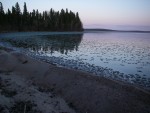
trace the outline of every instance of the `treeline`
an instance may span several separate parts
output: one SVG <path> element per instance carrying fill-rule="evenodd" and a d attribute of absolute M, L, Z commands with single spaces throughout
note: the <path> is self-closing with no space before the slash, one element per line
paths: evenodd
<path fill-rule="evenodd" d="M 54 11 L 51 7 L 50 11 L 45 11 L 42 13 L 41 13 L 37 10 L 33 10 L 32 12 L 28 12 L 26 3 L 24 3 L 23 11 L 22 13 L 19 5 L 18 2 L 17 2 L 14 7 L 13 5 L 11 11 L 9 8 L 7 12 L 4 12 L 3 6 L 1 2 L 0 3 L 0 30 L 1 32 L 10 31 L 81 31 L 83 30 L 83 26 L 81 20 L 80 20 L 78 12 L 75 14 L 74 12 L 62 9 L 59 13 L 59 11 Z"/>

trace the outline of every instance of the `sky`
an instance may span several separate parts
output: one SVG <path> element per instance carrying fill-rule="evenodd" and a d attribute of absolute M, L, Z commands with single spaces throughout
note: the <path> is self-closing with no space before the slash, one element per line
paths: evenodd
<path fill-rule="evenodd" d="M 126 30 L 130 29 L 139 30 L 139 29 L 146 30 L 150 30 L 150 0 L 0 0 L 3 4 L 5 11 L 15 5 L 17 1 L 20 5 L 22 11 L 24 2 L 26 2 L 28 10 L 28 11 L 32 11 L 33 9 L 37 9 L 41 12 L 47 10 L 45 11 L 49 11 L 51 7 L 52 8 L 57 11 L 59 11 L 63 8 L 64 9 L 68 8 L 68 9 L 73 11 L 74 12 L 79 12 L 79 15 L 83 23 L 85 29 L 86 28 L 101 28 L 120 29 L 126 29 Z"/>

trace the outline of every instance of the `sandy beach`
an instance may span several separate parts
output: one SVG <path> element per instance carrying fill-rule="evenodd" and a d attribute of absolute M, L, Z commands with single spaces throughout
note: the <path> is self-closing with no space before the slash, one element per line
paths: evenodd
<path fill-rule="evenodd" d="M 55 66 L 36 60 L 25 55 L 5 48 L 1 48 L 0 51 L 0 113 L 22 113 L 20 112 L 28 113 L 87 113 L 150 113 L 150 94 L 149 92 L 124 83 L 106 79 L 107 78 L 95 76 L 87 73 Z"/>

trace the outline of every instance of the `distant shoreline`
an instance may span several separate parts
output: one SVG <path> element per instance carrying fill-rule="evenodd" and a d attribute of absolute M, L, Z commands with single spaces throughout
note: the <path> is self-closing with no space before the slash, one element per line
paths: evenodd
<path fill-rule="evenodd" d="M 117 30 L 109 29 L 105 29 L 101 28 L 103 29 L 84 29 L 84 31 L 99 31 L 112 32 L 130 32 L 143 33 L 150 33 L 150 31 L 146 31 L 138 30 Z"/>
<path fill-rule="evenodd" d="M 150 33 L 150 31 L 138 30 L 120 30 L 106 29 L 101 28 L 103 29 L 101 29 L 97 28 L 99 29 L 91 28 L 93 29 L 89 28 L 91 29 L 84 28 L 86 29 L 83 29 L 83 31 L 0 31 L 0 35 L 2 33 L 13 33 L 28 32 L 46 32 L 61 33 L 67 33 L 65 32 L 70 33 L 80 33 L 95 32 L 120 32 L 129 33 L 127 32 L 133 33 L 131 32 L 136 33 Z"/>

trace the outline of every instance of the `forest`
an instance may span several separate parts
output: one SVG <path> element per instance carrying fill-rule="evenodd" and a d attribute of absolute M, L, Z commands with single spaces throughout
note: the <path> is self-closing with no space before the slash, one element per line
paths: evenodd
<path fill-rule="evenodd" d="M 0 32 L 19 31 L 19 32 L 22 31 L 81 31 L 83 30 L 83 26 L 78 13 L 79 12 L 75 13 L 70 10 L 69 12 L 68 9 L 63 9 L 60 11 L 53 11 L 55 10 L 51 8 L 49 11 L 43 11 L 42 13 L 37 10 L 32 9 L 34 10 L 32 12 L 28 12 L 26 3 L 24 3 L 23 10 L 22 12 L 18 2 L 17 2 L 14 7 L 13 5 L 11 10 L 9 9 L 6 11 L 4 11 L 3 5 L 0 1 Z"/>

